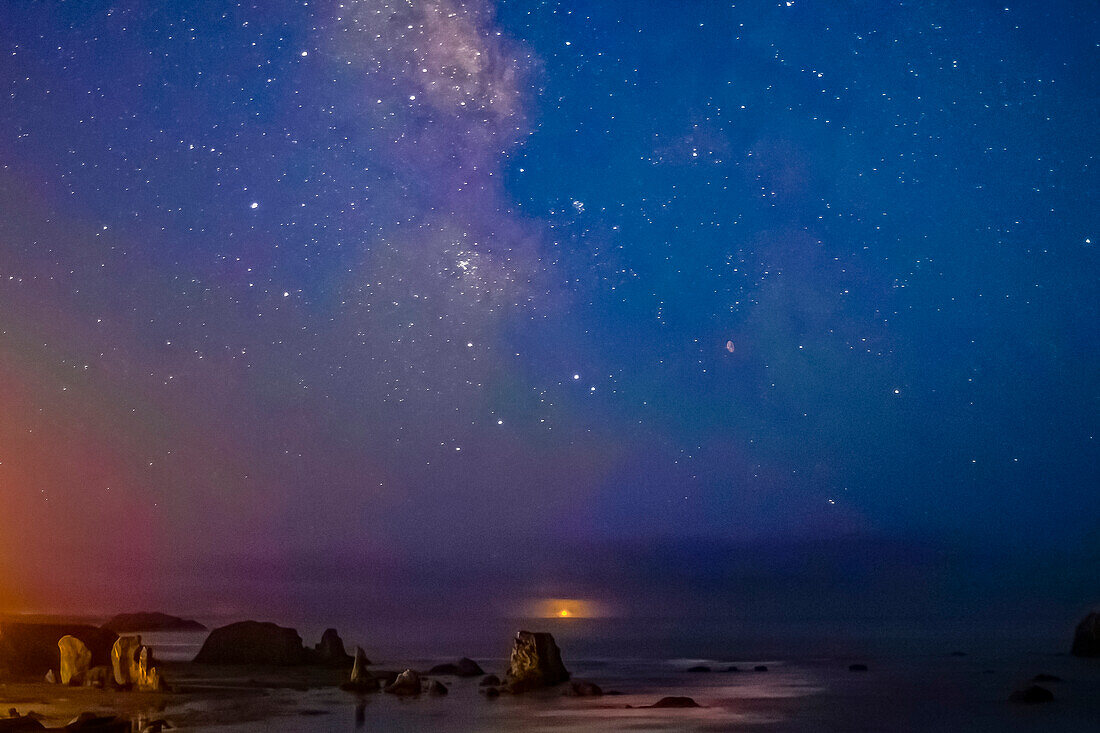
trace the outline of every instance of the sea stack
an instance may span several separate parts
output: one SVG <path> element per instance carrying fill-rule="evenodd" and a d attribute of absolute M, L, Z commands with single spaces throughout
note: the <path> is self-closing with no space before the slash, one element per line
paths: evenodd
<path fill-rule="evenodd" d="M 507 685 L 510 692 L 521 693 L 534 689 L 556 685 L 569 680 L 570 675 L 564 666 L 559 649 L 551 633 L 539 632 L 519 631 L 514 639 L 507 676 Z"/>

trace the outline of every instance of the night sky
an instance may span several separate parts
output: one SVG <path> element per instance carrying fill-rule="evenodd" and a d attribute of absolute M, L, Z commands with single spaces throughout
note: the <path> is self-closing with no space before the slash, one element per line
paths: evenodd
<path fill-rule="evenodd" d="M 727 549 L 873 538 L 873 547 L 961 547 L 998 557 L 1100 558 L 1097 141 L 1100 12 L 1094 2 L 595 2 L 408 0 L 260 2 L 11 2 L 0 4 L 0 607 L 128 609 L 122 595 L 209 610 L 295 596 L 303 582 L 415 594 L 452 577 L 480 585 L 507 567 L 509 592 L 581 595 L 623 581 L 720 587 Z"/>

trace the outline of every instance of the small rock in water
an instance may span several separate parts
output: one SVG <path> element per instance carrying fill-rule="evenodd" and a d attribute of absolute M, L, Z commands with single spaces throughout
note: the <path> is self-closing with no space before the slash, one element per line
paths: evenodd
<path fill-rule="evenodd" d="M 500 685 L 501 682 L 498 676 L 494 674 L 489 674 L 484 677 L 479 683 L 479 687 L 495 686 Z"/>
<path fill-rule="evenodd" d="M 45 679 L 46 684 L 56 684 L 56 677 L 52 669 L 46 672 Z"/>
<path fill-rule="evenodd" d="M 1009 697 L 1009 702 L 1028 704 L 1033 704 L 1051 702 L 1055 699 L 1052 692 L 1042 687 L 1033 685 L 1028 688 L 1012 692 Z"/>
<path fill-rule="evenodd" d="M 688 668 L 686 671 L 690 673 L 702 673 L 711 672 L 711 667 L 704 665 L 698 665 Z"/>
<path fill-rule="evenodd" d="M 739 672 L 739 668 L 736 665 L 732 665 L 727 668 L 726 672 L 732 673 Z"/>
<path fill-rule="evenodd" d="M 421 692 L 421 680 L 419 675 L 415 670 L 407 669 L 401 672 L 393 682 L 384 688 L 384 692 L 401 696 L 419 695 Z"/>
<path fill-rule="evenodd" d="M 10 708 L 8 712 L 8 716 L 12 718 L 16 718 L 20 716 L 16 708 L 12 707 L 13 708 Z"/>
<path fill-rule="evenodd" d="M 457 665 L 449 663 L 433 666 L 427 673 L 431 675 L 457 675 L 458 671 Z"/>
<path fill-rule="evenodd" d="M 488 687 L 484 689 L 484 693 L 487 698 L 496 698 L 500 696 L 500 690 L 495 687 Z"/>
<path fill-rule="evenodd" d="M 1045 673 L 1039 673 L 1032 678 L 1032 681 L 1037 682 L 1060 682 L 1065 680 L 1057 676 Z"/>
<path fill-rule="evenodd" d="M 1092 612 L 1085 616 L 1076 628 L 1071 650 L 1072 655 L 1080 657 L 1100 657 L 1100 612 Z"/>
<path fill-rule="evenodd" d="M 473 677 L 483 675 L 484 671 L 475 661 L 464 657 L 458 661 L 456 675 L 462 677 Z"/>
<path fill-rule="evenodd" d="M 656 708 L 696 708 L 701 707 L 691 697 L 669 696 L 661 699 L 649 707 Z"/>
<path fill-rule="evenodd" d="M 849 665 L 848 670 L 854 672 L 865 672 L 869 670 L 866 664 L 860 664 L 858 663 Z"/>
<path fill-rule="evenodd" d="M 767 672 L 769 668 L 765 665 L 757 665 L 754 667 L 754 671 L 759 672 Z"/>
<path fill-rule="evenodd" d="M 582 697 L 599 696 L 603 695 L 603 691 L 597 684 L 583 680 L 572 680 L 569 693 L 572 696 Z"/>
<path fill-rule="evenodd" d="M 444 696 L 448 694 L 448 690 L 447 687 L 437 680 L 433 680 L 429 683 L 427 691 L 429 695 L 436 696 Z"/>

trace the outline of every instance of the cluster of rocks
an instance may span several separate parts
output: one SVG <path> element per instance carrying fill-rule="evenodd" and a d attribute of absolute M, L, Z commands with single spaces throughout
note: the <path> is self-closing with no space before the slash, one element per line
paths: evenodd
<path fill-rule="evenodd" d="M 55 678 L 51 669 L 46 675 L 47 682 L 59 681 L 61 685 L 86 686 L 101 688 L 110 687 L 118 689 L 146 692 L 167 691 L 167 686 L 154 664 L 152 649 L 142 644 L 141 636 L 121 636 L 116 639 L 110 651 L 110 665 L 93 665 L 93 653 L 84 642 L 72 635 L 67 635 L 58 640 L 59 660 L 59 680 Z"/>
<path fill-rule="evenodd" d="M 499 697 L 502 693 L 519 694 L 539 689 L 552 688 L 570 682 L 569 686 L 562 690 L 563 694 L 575 696 L 598 696 L 605 693 L 596 683 L 572 679 L 563 663 L 560 650 L 550 633 L 519 631 L 514 639 L 508 669 L 502 678 L 494 674 L 486 674 L 477 662 L 468 658 L 463 658 L 454 663 L 436 665 L 423 674 L 411 669 L 400 671 L 372 671 L 367 668 L 370 662 L 360 648 L 356 648 L 355 662 L 349 679 L 340 689 L 357 693 L 383 692 L 400 696 L 417 696 L 423 694 L 438 696 L 449 694 L 447 685 L 434 677 L 443 676 L 466 677 L 482 677 L 477 687 L 488 697 Z"/>

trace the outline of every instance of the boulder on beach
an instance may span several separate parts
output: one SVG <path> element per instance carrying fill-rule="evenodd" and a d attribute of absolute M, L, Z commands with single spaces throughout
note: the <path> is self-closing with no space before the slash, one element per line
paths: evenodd
<path fill-rule="evenodd" d="M 243 621 L 214 629 L 205 641 L 194 661 L 201 664 L 221 664 L 226 665 L 249 664 L 280 666 L 300 665 L 308 661 L 301 637 L 295 629 L 282 627 L 270 622 Z"/>
<path fill-rule="evenodd" d="M 82 685 L 86 674 L 91 667 L 92 655 L 87 646 L 79 639 L 71 635 L 67 635 L 58 640 L 58 646 L 60 657 L 60 677 L 62 685 Z"/>
<path fill-rule="evenodd" d="M 443 696 L 447 695 L 449 691 L 447 687 L 437 680 L 431 680 L 428 685 L 427 691 L 429 695 L 436 696 Z"/>
<path fill-rule="evenodd" d="M 1076 627 L 1071 654 L 1080 657 L 1100 657 L 1100 612 L 1092 612 L 1085 616 Z"/>
<path fill-rule="evenodd" d="M 88 687 L 92 687 L 102 689 L 109 686 L 112 680 L 112 674 L 111 669 L 106 666 L 96 666 L 89 669 L 85 675 L 83 684 Z"/>
<path fill-rule="evenodd" d="M 353 657 L 346 652 L 343 642 L 335 628 L 325 629 L 320 642 L 314 647 L 314 661 L 320 664 L 339 667 L 353 664 Z"/>
<path fill-rule="evenodd" d="M 141 613 L 120 614 L 113 617 L 103 624 L 101 628 L 107 629 L 118 634 L 140 632 L 167 631 L 205 631 L 207 627 L 196 621 L 157 612 L 139 612 Z"/>
<path fill-rule="evenodd" d="M 1011 693 L 1009 697 L 1009 701 L 1014 703 L 1033 704 L 1052 702 L 1054 699 L 1053 693 L 1045 688 L 1036 685 L 1032 685 L 1024 689 L 1018 690 Z"/>
<path fill-rule="evenodd" d="M 668 696 L 661 699 L 649 707 L 654 708 L 695 708 L 702 707 L 690 697 L 678 696 Z"/>
<path fill-rule="evenodd" d="M 410 669 L 406 669 L 398 675 L 394 681 L 383 688 L 384 692 L 401 696 L 419 695 L 421 692 L 421 680 L 419 674 L 414 670 Z"/>
<path fill-rule="evenodd" d="M 59 673 L 59 640 L 65 636 L 72 636 L 82 641 L 92 654 L 91 666 L 110 665 L 110 650 L 117 637 L 116 633 L 93 626 L 77 624 L 44 624 L 9 622 L 0 622 L 0 674 L 41 680 L 50 670 Z"/>
<path fill-rule="evenodd" d="M 560 651 L 550 633 L 521 631 L 516 634 L 511 653 L 507 681 L 509 692 L 520 693 L 534 689 L 556 685 L 569 680 L 570 676 L 562 661 Z"/>

